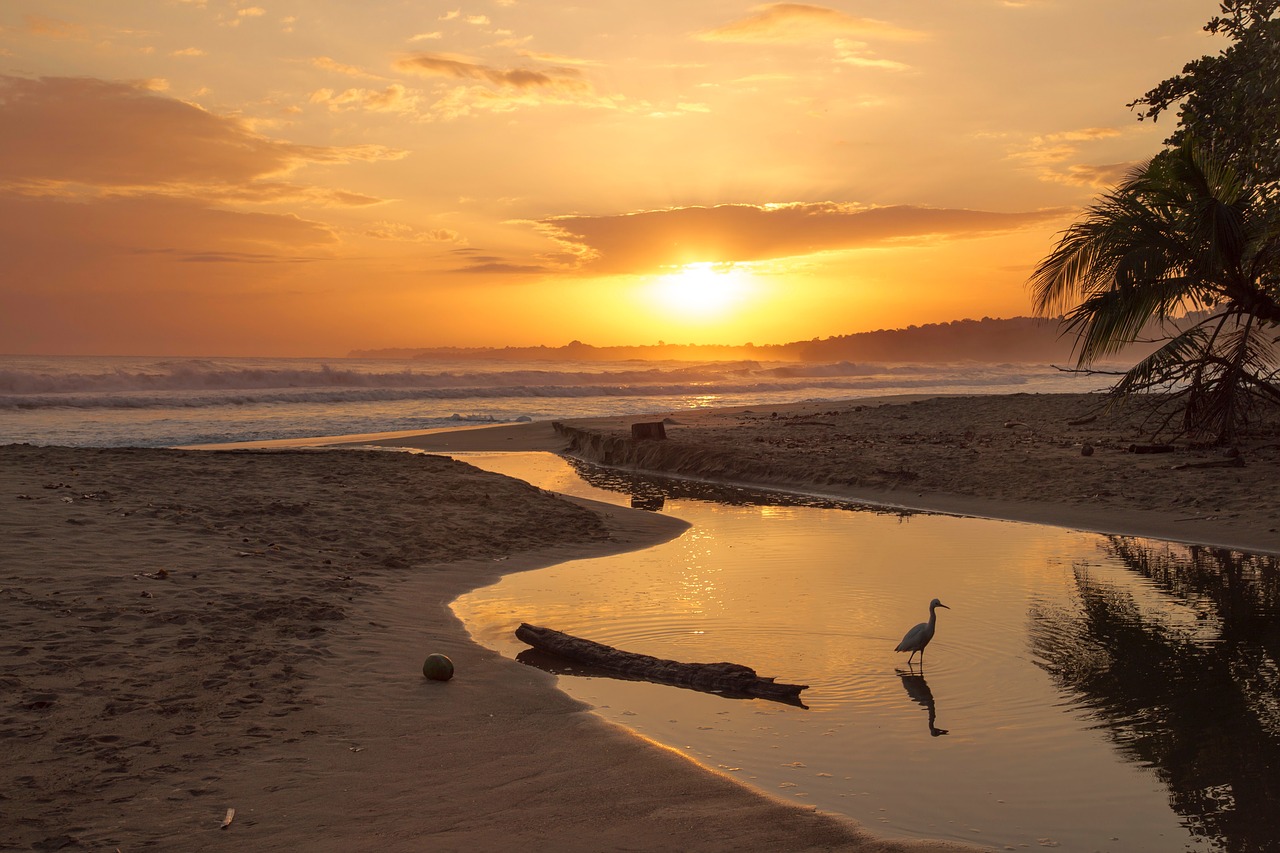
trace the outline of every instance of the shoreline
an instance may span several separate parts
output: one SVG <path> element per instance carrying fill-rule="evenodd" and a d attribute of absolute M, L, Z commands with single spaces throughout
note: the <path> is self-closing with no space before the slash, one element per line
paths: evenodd
<path fill-rule="evenodd" d="M 528 450 L 563 452 L 592 463 L 709 483 L 797 493 L 915 511 L 1049 525 L 1105 534 L 1128 535 L 1267 554 L 1280 554 L 1280 522 L 1273 517 L 1273 484 L 1280 467 L 1280 428 L 1238 446 L 1242 467 L 1219 466 L 1229 461 L 1219 450 L 1175 445 L 1172 453 L 1132 454 L 1127 447 L 1144 441 L 1137 412 L 1104 414 L 1086 424 L 1070 424 L 1094 414 L 1100 400 L 1095 394 L 948 396 L 909 395 L 770 407 L 767 412 L 742 407 L 567 420 L 557 429 L 552 422 L 439 430 L 418 434 L 338 443 L 408 448 L 437 453 Z M 630 441 L 631 423 L 664 420 L 667 441 Z M 846 457 L 825 453 L 849 445 Z M 1090 456 L 1081 455 L 1085 443 L 1093 448 Z"/>
<path fill-rule="evenodd" d="M 772 798 L 604 720 L 556 689 L 553 677 L 490 652 L 473 641 L 448 607 L 455 598 L 506 573 L 644 547 L 681 533 L 681 521 L 652 513 L 567 499 L 434 455 L 337 451 L 352 444 L 448 452 L 566 450 L 577 440 L 579 453 L 671 475 L 822 494 L 959 515 L 980 515 L 1087 529 L 1091 519 L 1113 532 L 1280 551 L 1271 522 L 1266 440 L 1244 449 L 1246 468 L 1181 468 L 1122 453 L 1131 426 L 1091 422 L 1086 433 L 1060 428 L 1082 399 L 1016 395 L 1002 398 L 915 397 L 669 414 L 666 442 L 629 442 L 630 423 L 664 416 L 545 422 L 409 434 L 314 439 L 308 449 L 228 452 L 0 447 L 0 480 L 14 509 L 0 520 L 0 653 L 15 664 L 3 680 L 12 697 L 2 720 L 13 758 L 4 781 L 6 811 L 23 816 L 0 836 L 0 847 L 198 845 L 209 850 L 500 849 L 519 847 L 736 850 L 769 845 L 792 850 L 892 851 L 974 849 L 955 842 L 880 839 L 850 820 Z M 1167 495 L 1167 483 L 1198 486 L 1222 516 L 1195 524 L 1182 519 L 1190 491 Z M 417 670 L 431 650 L 451 655 L 459 674 L 445 685 L 424 680 Z M 1081 492 L 1120 473 L 1126 487 L 1109 496 Z M 948 483 L 987 488 L 995 496 L 966 494 Z M 1082 458 L 1076 440 L 1098 442 L 1095 455 Z M 1187 448 L 1184 460 L 1205 459 L 1207 452 Z M 1145 495 L 1165 502 L 1133 507 Z"/>
<path fill-rule="evenodd" d="M 648 546 L 684 532 L 683 522 L 653 513 L 565 498 L 439 456 L 315 449 L 223 452 L 6 446 L 0 447 L 0 486 L 12 509 L 0 519 L 0 654 L 4 656 L 6 766 L 0 776 L 9 821 L 0 823 L 0 848 L 138 848 L 287 851 L 559 849 L 738 850 L 767 845 L 789 850 L 934 851 L 971 849 L 955 843 L 875 839 L 853 821 L 768 797 L 606 721 L 555 688 L 555 678 L 475 644 L 448 606 L 457 596 L 509 573 Z M 451 655 L 459 672 L 446 684 L 423 679 L 420 661 L 431 651 Z"/>

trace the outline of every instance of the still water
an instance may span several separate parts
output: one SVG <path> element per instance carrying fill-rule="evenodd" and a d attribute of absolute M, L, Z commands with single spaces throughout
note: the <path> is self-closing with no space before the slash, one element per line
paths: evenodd
<path fill-rule="evenodd" d="M 551 454 L 474 454 L 465 461 L 561 492 L 667 512 L 694 525 L 680 539 L 647 550 L 516 575 L 458 600 L 455 610 L 478 641 L 511 657 L 532 658 L 512 633 L 522 620 L 641 653 L 686 661 L 743 663 L 782 682 L 808 684 L 802 708 L 758 699 L 734 699 L 667 686 L 561 673 L 558 686 L 615 722 L 780 798 L 851 816 L 882 835 L 958 839 L 1002 849 L 1058 848 L 1065 851 L 1280 850 L 1280 569 L 1275 558 L 1016 523 L 894 512 L 640 478 L 569 463 Z M 923 666 L 911 668 L 893 648 L 936 596 L 947 604 Z"/>

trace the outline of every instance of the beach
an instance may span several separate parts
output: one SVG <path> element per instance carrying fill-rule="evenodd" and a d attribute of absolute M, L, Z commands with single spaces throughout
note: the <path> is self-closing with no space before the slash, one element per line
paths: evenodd
<path fill-rule="evenodd" d="M 667 441 L 629 442 L 631 419 L 613 418 L 576 421 L 561 431 L 572 454 L 594 461 L 667 472 L 675 475 L 814 493 L 920 510 L 1048 524 L 1104 533 L 1119 533 L 1280 554 L 1280 520 L 1276 518 L 1275 477 L 1280 465 L 1280 418 L 1274 410 L 1244 437 L 1226 447 L 1203 446 L 1187 440 L 1152 439 L 1153 419 L 1141 405 L 1115 408 L 1100 394 L 1017 394 L 952 397 L 896 397 L 836 404 L 820 402 L 768 409 L 697 410 L 664 415 Z"/>
<path fill-rule="evenodd" d="M 770 799 L 606 722 L 555 689 L 552 677 L 474 645 L 447 605 L 459 595 L 508 573 L 644 547 L 681 534 L 685 525 L 671 517 L 563 498 L 440 456 L 313 448 L 201 451 L 0 447 L 0 497 L 10 505 L 0 524 L 5 763 L 0 849 L 607 850 L 945 850 L 956 844 L 878 840 L 850 821 Z M 1099 412 L 1099 398 L 1085 395 L 1014 395 L 985 397 L 899 398 L 533 423 L 358 441 L 444 453 L 474 450 L 569 450 L 589 460 L 721 482 L 806 491 L 921 510 L 997 517 L 1280 553 L 1273 508 L 1278 439 L 1265 427 L 1232 455 L 1179 443 L 1168 453 L 1130 453 L 1146 443 L 1139 414 Z M 419 669 L 430 651 L 448 654 L 458 669 L 450 682 L 426 681 Z M 632 422 L 664 422 L 665 441 L 630 441 Z"/>

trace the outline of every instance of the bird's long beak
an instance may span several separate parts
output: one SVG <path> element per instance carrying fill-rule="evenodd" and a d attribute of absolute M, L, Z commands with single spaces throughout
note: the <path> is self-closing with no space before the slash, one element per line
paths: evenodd
<path fill-rule="evenodd" d="M 946 605 L 939 602 L 938 606 L 947 609 L 951 609 L 950 607 Z"/>

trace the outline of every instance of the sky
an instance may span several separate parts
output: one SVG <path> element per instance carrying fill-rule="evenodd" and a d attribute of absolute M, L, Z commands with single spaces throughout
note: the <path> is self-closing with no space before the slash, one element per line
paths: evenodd
<path fill-rule="evenodd" d="M 1026 277 L 1086 203 L 1160 148 L 1173 116 L 1141 123 L 1126 105 L 1191 60 L 1225 46 L 1201 29 L 1218 7 L 1207 0 L 982 0 L 759 3 L 724 0 L 562 3 L 537 0 L 149 0 L 6 0 L 0 7 L 0 353 L 333 356 L 358 348 L 432 346 L 785 342 L 959 319 L 1030 315 Z"/>

